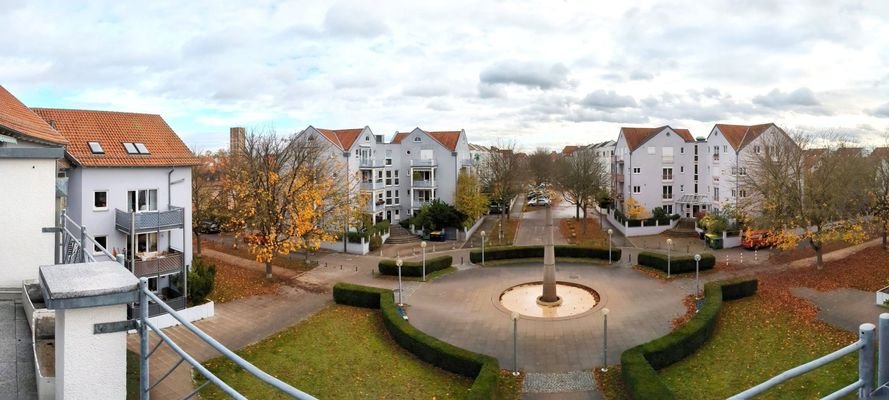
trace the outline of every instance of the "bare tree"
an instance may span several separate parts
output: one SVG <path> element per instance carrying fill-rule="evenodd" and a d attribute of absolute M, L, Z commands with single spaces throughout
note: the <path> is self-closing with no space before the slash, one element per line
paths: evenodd
<path fill-rule="evenodd" d="M 216 153 L 206 152 L 202 153 L 196 149 L 192 151 L 199 159 L 201 163 L 192 167 L 192 230 L 196 239 L 196 254 L 201 255 L 201 244 L 202 224 L 208 221 L 219 223 L 219 215 L 223 207 L 220 202 L 221 184 L 221 172 L 224 167 L 227 156 L 222 150 Z"/>
<path fill-rule="evenodd" d="M 836 137 L 828 136 L 826 142 L 833 144 L 823 148 L 810 148 L 812 137 L 798 133 L 793 138 L 782 133 L 765 137 L 763 151 L 752 155 L 752 167 L 744 181 L 745 188 L 753 192 L 746 209 L 753 211 L 751 216 L 754 226 L 772 230 L 774 244 L 781 249 L 791 249 L 796 247 L 800 241 L 807 241 L 816 254 L 816 264 L 819 269 L 823 266 L 822 253 L 823 246 L 827 241 L 842 240 L 852 243 L 862 241 L 865 235 L 861 219 L 867 212 L 868 202 L 865 190 L 872 186 L 872 176 L 860 149 L 848 148 Z"/>
<path fill-rule="evenodd" d="M 575 152 L 569 156 L 561 156 L 556 163 L 556 180 L 557 186 L 563 198 L 571 204 L 575 205 L 575 219 L 580 219 L 580 212 L 583 211 L 583 218 L 587 218 L 587 209 L 591 203 L 595 202 L 597 197 L 602 191 L 606 190 L 608 179 L 605 166 L 598 159 L 593 152 L 582 150 Z"/>
<path fill-rule="evenodd" d="M 509 204 L 521 191 L 522 177 L 522 162 L 515 150 L 515 143 L 512 142 L 492 148 L 491 152 L 480 169 L 480 176 L 483 189 L 491 201 L 500 204 L 502 211 L 500 217 L 500 230 L 499 235 L 502 240 L 503 234 L 504 218 L 509 219 L 507 208 Z"/>
<path fill-rule="evenodd" d="M 553 180 L 554 169 L 555 169 L 553 156 L 551 152 L 544 148 L 537 148 L 528 158 L 528 162 L 529 176 L 533 178 L 534 185 L 539 185 L 543 183 L 551 183 Z"/>

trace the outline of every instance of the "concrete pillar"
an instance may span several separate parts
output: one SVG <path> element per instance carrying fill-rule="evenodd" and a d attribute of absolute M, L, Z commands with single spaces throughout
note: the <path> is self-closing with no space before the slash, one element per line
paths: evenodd
<path fill-rule="evenodd" d="M 551 206 L 546 206 L 546 225 L 544 253 L 544 271 L 542 296 L 538 299 L 538 303 L 550 305 L 558 305 L 560 300 L 557 294 L 555 271 L 554 237 Z"/>
<path fill-rule="evenodd" d="M 125 324 L 118 325 L 119 330 L 96 324 L 126 322 L 126 305 L 135 301 L 138 287 L 138 278 L 114 261 L 103 262 L 45 266 L 40 266 L 40 282 L 47 308 L 56 310 L 55 341 L 56 400 L 71 399 L 126 398 L 126 331 L 129 326 Z M 102 331 L 110 333 L 97 333 L 97 329 Z"/>

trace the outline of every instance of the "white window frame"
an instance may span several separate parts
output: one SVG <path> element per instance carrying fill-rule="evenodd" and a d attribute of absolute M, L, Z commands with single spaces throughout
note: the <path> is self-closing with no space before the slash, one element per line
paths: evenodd
<path fill-rule="evenodd" d="M 633 186 L 632 189 L 633 193 L 636 194 L 640 194 L 641 192 L 641 186 Z"/>
<path fill-rule="evenodd" d="M 127 206 L 129 212 L 129 192 L 135 192 L 135 197 L 133 207 L 133 212 L 156 212 L 160 210 L 160 204 L 159 206 L 160 197 L 160 193 L 159 189 L 155 188 L 139 188 L 135 189 L 129 189 L 126 196 Z M 150 209 L 150 207 L 146 210 L 138 210 L 139 198 L 139 191 L 146 191 L 146 194 L 150 200 L 150 191 L 156 191 L 155 202 L 155 209 Z M 147 200 L 145 204 L 150 206 L 150 204 Z"/>
<path fill-rule="evenodd" d="M 108 211 L 109 209 L 109 193 L 110 191 L 106 189 L 102 189 L 104 190 L 97 190 L 93 191 L 93 201 L 92 205 L 93 207 L 93 211 Z M 105 207 L 96 207 L 96 194 L 98 194 L 99 193 L 105 193 Z"/>
<path fill-rule="evenodd" d="M 421 142 L 422 140 L 423 139 L 419 136 L 415 136 L 413 140 L 413 142 Z"/>
<path fill-rule="evenodd" d="M 633 167 L 633 172 L 631 172 L 635 175 L 637 175 L 641 174 L 641 167 Z"/>
<path fill-rule="evenodd" d="M 107 251 L 108 247 L 108 241 L 107 243 L 108 236 L 106 235 L 101 235 L 97 236 L 94 236 L 95 241 L 93 244 L 93 254 L 96 255 L 100 255 L 105 254 L 100 250 L 98 248 L 95 242 L 98 242 L 100 238 L 104 238 L 105 242 L 104 246 Z"/>

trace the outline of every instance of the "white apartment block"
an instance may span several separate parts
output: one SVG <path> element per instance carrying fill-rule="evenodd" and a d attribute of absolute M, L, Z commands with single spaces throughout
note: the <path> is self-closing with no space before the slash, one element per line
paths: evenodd
<path fill-rule="evenodd" d="M 612 168 L 614 195 L 619 208 L 626 210 L 626 201 L 631 197 L 641 204 L 648 212 L 657 207 L 662 207 L 669 214 L 679 214 L 683 217 L 692 217 L 698 210 L 707 210 L 708 201 L 699 194 L 706 188 L 702 185 L 705 162 L 701 155 L 705 150 L 705 144 L 695 140 L 687 129 L 675 129 L 668 126 L 653 128 L 622 128 L 615 144 Z"/>
<path fill-rule="evenodd" d="M 476 163 L 464 131 L 427 131 L 417 128 L 409 132 L 397 132 L 391 141 L 386 143 L 381 135 L 374 134 L 369 127 L 337 130 L 322 129 L 309 126 L 298 135 L 307 135 L 307 140 L 326 140 L 330 145 L 328 152 L 341 160 L 340 167 L 347 176 L 357 176 L 359 180 L 359 190 L 368 194 L 370 198 L 365 210 L 373 217 L 373 223 L 383 220 L 397 222 L 414 214 L 424 205 L 437 199 L 453 205 L 458 174 L 463 170 L 472 171 Z"/>
<path fill-rule="evenodd" d="M 590 152 L 595 156 L 599 163 L 605 167 L 606 176 L 611 176 L 612 162 L 615 150 L 616 142 L 612 140 L 591 144 L 582 148 L 582 151 L 586 151 Z M 609 186 L 609 193 L 613 193 L 615 189 Z"/>

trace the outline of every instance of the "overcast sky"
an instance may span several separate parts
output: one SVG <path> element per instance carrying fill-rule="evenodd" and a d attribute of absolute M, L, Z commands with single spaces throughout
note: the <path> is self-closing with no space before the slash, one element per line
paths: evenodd
<path fill-rule="evenodd" d="M 397 129 L 466 130 L 471 142 L 489 144 L 514 139 L 522 148 L 553 147 L 615 139 L 620 126 L 670 126 L 691 129 L 694 136 L 706 136 L 715 122 L 747 124 L 774 122 L 788 128 L 840 130 L 866 144 L 882 144 L 889 129 L 889 3 L 882 1 L 645 1 L 435 2 L 315 2 L 149 1 L 0 1 L 0 83 L 30 106 L 116 110 L 161 114 L 188 145 L 209 149 L 227 146 L 229 127 L 269 128 L 288 133 L 311 126 L 334 129 L 370 126 L 375 133 L 391 136 Z"/>

